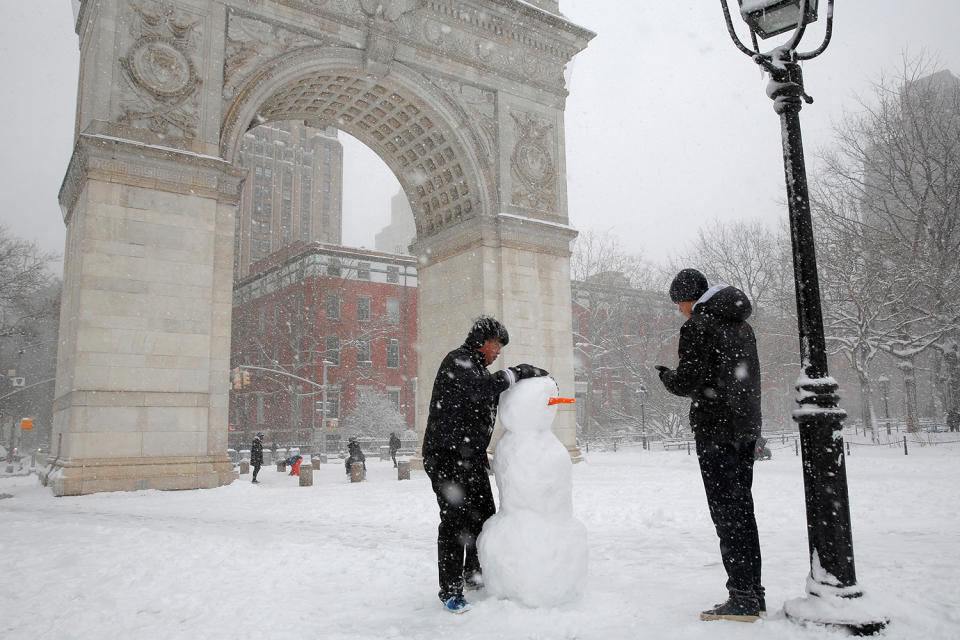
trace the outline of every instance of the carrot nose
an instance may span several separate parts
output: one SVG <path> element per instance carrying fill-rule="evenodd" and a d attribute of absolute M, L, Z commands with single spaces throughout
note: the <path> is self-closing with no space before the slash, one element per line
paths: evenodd
<path fill-rule="evenodd" d="M 554 397 L 550 397 L 547 404 L 550 406 L 557 404 L 570 404 L 575 403 L 575 398 Z"/>

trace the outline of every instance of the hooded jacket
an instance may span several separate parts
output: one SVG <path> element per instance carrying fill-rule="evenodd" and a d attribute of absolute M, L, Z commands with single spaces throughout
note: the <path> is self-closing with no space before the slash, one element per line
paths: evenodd
<path fill-rule="evenodd" d="M 718 285 L 708 290 L 693 307 L 692 316 L 681 326 L 679 341 L 679 364 L 677 369 L 662 371 L 661 378 L 667 390 L 674 394 L 691 398 L 690 422 L 697 440 L 708 442 L 726 442 L 755 440 L 761 432 L 760 371 L 754 332 L 746 321 L 752 313 L 751 303 L 742 291 L 732 286 Z"/>
<path fill-rule="evenodd" d="M 471 337 L 463 345 L 447 354 L 440 366 L 434 383 L 422 449 L 424 460 L 431 459 L 439 463 L 455 463 L 459 461 L 479 462 L 483 459 L 493 431 L 500 393 L 511 386 L 510 374 L 505 370 L 491 373 L 484 364 L 482 354 L 476 349 L 481 343 Z"/>

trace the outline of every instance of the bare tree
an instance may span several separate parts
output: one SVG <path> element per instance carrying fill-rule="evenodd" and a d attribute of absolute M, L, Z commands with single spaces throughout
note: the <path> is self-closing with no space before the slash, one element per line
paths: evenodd
<path fill-rule="evenodd" d="M 608 438 L 616 434 L 649 434 L 673 438 L 685 410 L 677 398 L 666 393 L 657 380 L 653 365 L 663 362 L 675 341 L 678 328 L 675 309 L 663 297 L 661 280 L 653 268 L 639 257 L 626 253 L 613 235 L 585 232 L 577 239 L 572 257 L 575 373 L 578 380 L 585 384 L 585 394 L 581 396 L 580 437 L 587 441 Z"/>
<path fill-rule="evenodd" d="M 374 389 L 369 389 L 359 394 L 356 406 L 345 416 L 343 428 L 346 433 L 351 436 L 355 435 L 372 437 L 378 439 L 384 439 L 392 432 L 402 433 L 406 428 L 406 422 L 396 405 L 389 400 L 386 395 Z"/>
<path fill-rule="evenodd" d="M 823 165 L 812 190 L 812 208 L 831 237 L 827 243 L 831 250 L 854 247 L 860 255 L 837 262 L 826 276 L 838 295 L 832 310 L 838 337 L 863 352 L 867 343 L 894 356 L 903 375 L 908 430 L 917 429 L 916 358 L 932 355 L 938 362 L 950 356 L 960 334 L 960 190 L 960 81 L 948 71 L 934 71 L 934 62 L 922 57 L 905 59 L 897 77 L 877 80 L 869 99 L 860 99 L 858 112 L 848 115 L 835 127 L 836 149 L 820 155 Z M 948 413 L 956 412 L 959 382 L 952 366 L 944 366 L 945 380 L 939 394 Z"/>
<path fill-rule="evenodd" d="M 51 284 L 53 277 L 49 270 L 49 263 L 57 259 L 57 254 L 41 251 L 35 242 L 31 242 L 12 236 L 5 226 L 0 226 L 0 337 L 29 334 L 32 322 L 44 318 L 50 311 L 47 298 L 40 294 Z"/>

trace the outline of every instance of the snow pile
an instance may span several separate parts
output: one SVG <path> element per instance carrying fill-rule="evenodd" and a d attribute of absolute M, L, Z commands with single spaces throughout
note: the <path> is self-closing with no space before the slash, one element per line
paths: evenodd
<path fill-rule="evenodd" d="M 486 522 L 477 543 L 487 589 L 492 595 L 515 600 L 532 607 L 557 605 L 575 600 L 582 595 L 587 573 L 587 538 L 585 526 L 572 515 L 572 467 L 568 451 L 550 430 L 557 411 L 556 406 L 548 406 L 548 399 L 557 394 L 557 386 L 551 377 L 522 380 L 500 396 L 500 415 L 505 431 L 495 450 L 494 465 L 500 501 L 500 511 Z"/>

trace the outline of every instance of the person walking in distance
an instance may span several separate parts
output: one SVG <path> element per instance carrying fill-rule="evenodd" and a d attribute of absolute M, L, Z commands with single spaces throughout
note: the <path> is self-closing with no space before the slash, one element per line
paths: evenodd
<path fill-rule="evenodd" d="M 701 613 L 702 620 L 726 619 L 753 622 L 766 610 L 764 590 L 761 584 L 761 555 L 752 494 L 753 470 L 755 446 L 761 431 L 760 370 L 754 333 L 747 320 L 753 309 L 744 292 L 732 286 L 720 285 L 709 287 L 705 275 L 694 269 L 682 269 L 673 280 L 668 293 L 686 319 L 680 330 L 678 367 L 674 370 L 658 364 L 659 376 L 668 392 L 690 398 L 690 424 L 694 434 L 698 459 L 710 514 L 719 538 L 722 561 L 727 574 L 728 600 Z"/>
<path fill-rule="evenodd" d="M 401 446 L 401 442 L 399 438 L 395 432 L 391 432 L 389 439 L 389 448 L 390 454 L 393 462 L 394 468 L 398 466 L 396 458 L 396 455 Z"/>
<path fill-rule="evenodd" d="M 261 433 L 257 433 L 252 442 L 250 460 L 253 470 L 252 483 L 259 483 L 257 476 L 263 463 L 263 445 L 262 441 L 265 434 Z"/>
<path fill-rule="evenodd" d="M 446 355 L 440 365 L 434 382 L 422 448 L 423 463 L 439 505 L 438 552 L 439 598 L 447 610 L 459 614 L 470 608 L 463 596 L 464 583 L 469 588 L 482 588 L 482 575 L 476 545 L 476 540 L 486 520 L 496 512 L 488 473 L 489 463 L 486 453 L 494 427 L 500 393 L 520 379 L 548 375 L 545 370 L 523 363 L 494 373 L 487 370 L 510 340 L 507 330 L 497 319 L 482 315 L 473 324 L 463 344 Z"/>

